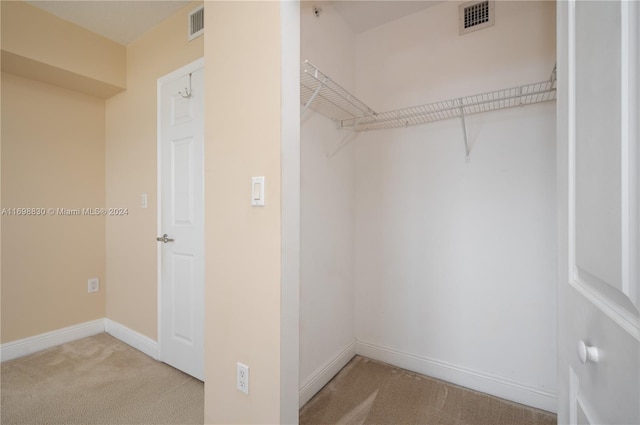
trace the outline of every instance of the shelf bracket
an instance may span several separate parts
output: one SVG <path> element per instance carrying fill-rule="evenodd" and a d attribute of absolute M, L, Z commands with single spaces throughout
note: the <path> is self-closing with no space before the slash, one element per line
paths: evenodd
<path fill-rule="evenodd" d="M 461 121 L 462 125 L 464 141 L 465 146 L 466 158 L 466 162 L 470 162 L 470 151 L 467 136 L 465 117 L 464 111 L 464 107 L 462 99 L 458 99 L 459 108 Z"/>
<path fill-rule="evenodd" d="M 345 126 L 344 123 L 345 120 L 342 120 L 338 121 L 338 128 L 340 129 L 344 129 L 356 132 L 358 126 L 362 120 L 369 116 L 369 114 L 365 114 L 355 118 L 353 121 L 353 125 L 351 126 Z"/>
<path fill-rule="evenodd" d="M 351 142 L 355 137 L 358 134 L 357 129 L 358 126 L 361 121 L 369 115 L 365 114 L 355 119 L 354 123 L 352 127 L 347 127 L 343 126 L 343 122 L 340 120 L 338 128 L 341 129 L 345 129 L 350 130 L 348 134 L 341 142 L 337 149 L 327 155 L 327 159 L 331 159 L 334 156 Z"/>
<path fill-rule="evenodd" d="M 326 159 L 331 159 L 344 148 L 350 144 L 358 135 L 358 132 L 353 131 L 351 132 L 345 133 L 345 135 L 336 149 L 326 155 Z"/>
<path fill-rule="evenodd" d="M 311 105 L 315 99 L 326 82 L 326 77 L 320 84 L 317 88 L 304 106 L 301 111 L 301 118 L 302 118 L 307 110 Z"/>

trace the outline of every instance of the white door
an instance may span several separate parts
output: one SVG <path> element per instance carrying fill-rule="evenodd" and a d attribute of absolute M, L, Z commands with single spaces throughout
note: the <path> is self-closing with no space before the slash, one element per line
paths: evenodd
<path fill-rule="evenodd" d="M 639 209 L 639 90 L 640 9 L 638 1 L 558 1 L 558 117 L 559 285 L 558 297 L 559 341 L 558 352 L 559 423 L 584 424 L 640 424 L 640 360 Z"/>
<path fill-rule="evenodd" d="M 159 330 L 160 360 L 204 381 L 204 222 L 203 181 L 204 89 L 202 60 L 158 80 L 159 115 L 159 243 L 160 253 L 159 301 Z"/>

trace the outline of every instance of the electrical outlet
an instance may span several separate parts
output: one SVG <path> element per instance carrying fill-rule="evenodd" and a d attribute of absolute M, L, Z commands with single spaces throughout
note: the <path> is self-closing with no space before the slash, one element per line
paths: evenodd
<path fill-rule="evenodd" d="M 238 362 L 237 365 L 237 389 L 245 394 L 249 394 L 249 367 L 243 364 Z"/>
<path fill-rule="evenodd" d="M 99 290 L 99 278 L 92 278 L 88 280 L 88 286 L 87 284 L 88 293 L 98 292 Z"/>

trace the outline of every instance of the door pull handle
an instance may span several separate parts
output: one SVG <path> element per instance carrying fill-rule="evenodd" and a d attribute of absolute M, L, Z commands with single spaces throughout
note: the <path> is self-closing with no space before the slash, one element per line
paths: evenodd
<path fill-rule="evenodd" d="M 162 237 L 157 237 L 156 239 L 157 241 L 165 243 L 172 242 L 175 240 L 168 237 L 168 234 L 165 233 Z"/>

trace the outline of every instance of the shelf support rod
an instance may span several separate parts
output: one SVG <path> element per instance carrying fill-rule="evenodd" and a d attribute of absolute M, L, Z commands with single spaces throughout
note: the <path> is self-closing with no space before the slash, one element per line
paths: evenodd
<path fill-rule="evenodd" d="M 341 129 L 346 129 L 352 131 L 357 131 L 358 126 L 362 120 L 369 116 L 369 114 L 364 114 L 354 119 L 353 124 L 352 126 L 348 126 L 344 125 L 344 120 L 340 120 L 339 123 L 338 128 Z"/>
<path fill-rule="evenodd" d="M 357 137 L 358 133 L 354 131 L 353 131 L 346 133 L 346 137 L 344 137 L 339 146 L 332 152 L 326 155 L 327 159 L 331 159 L 332 158 L 339 152 L 348 145 Z"/>
<path fill-rule="evenodd" d="M 319 93 L 322 88 L 325 84 L 326 80 L 326 77 L 320 84 L 314 92 L 310 98 L 301 111 L 301 118 L 302 118 L 307 110 L 313 102 Z"/>
<path fill-rule="evenodd" d="M 459 108 L 462 125 L 465 148 L 466 156 L 466 161 L 470 163 L 470 151 L 468 143 L 466 127 L 465 116 L 463 108 L 463 104 L 462 99 L 458 99 Z"/>

